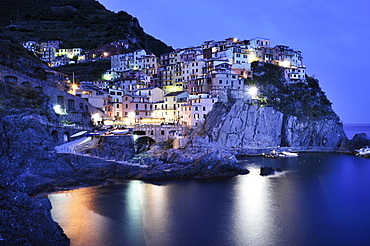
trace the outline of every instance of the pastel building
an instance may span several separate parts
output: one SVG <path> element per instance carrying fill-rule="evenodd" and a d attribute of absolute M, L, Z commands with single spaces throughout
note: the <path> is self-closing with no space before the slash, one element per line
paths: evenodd
<path fill-rule="evenodd" d="M 187 99 L 188 99 L 189 93 L 185 91 L 181 91 L 179 92 L 173 92 L 169 93 L 164 96 L 164 100 L 161 102 L 157 102 L 154 109 L 153 116 L 153 117 L 158 118 L 162 118 L 164 122 L 169 123 L 179 123 L 181 115 L 179 114 L 181 113 L 180 109 L 181 105 L 186 103 Z"/>
<path fill-rule="evenodd" d="M 180 123 L 189 127 L 195 127 L 197 126 L 206 119 L 208 113 L 213 109 L 213 105 L 218 101 L 218 97 L 213 97 L 209 94 L 200 94 L 196 95 L 190 95 L 187 103 L 180 106 Z"/>
<path fill-rule="evenodd" d="M 161 119 L 157 119 L 153 113 L 155 104 L 163 102 L 163 90 L 159 88 L 146 88 L 137 90 L 134 95 L 127 94 L 122 97 L 122 120 L 126 125 L 139 124 L 137 123 L 146 124 L 157 123 L 161 122 Z"/>

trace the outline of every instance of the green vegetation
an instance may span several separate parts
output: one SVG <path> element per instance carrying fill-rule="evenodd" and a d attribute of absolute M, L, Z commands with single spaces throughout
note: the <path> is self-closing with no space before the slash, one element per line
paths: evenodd
<path fill-rule="evenodd" d="M 306 83 L 285 84 L 284 75 L 284 68 L 272 64 L 253 62 L 252 65 L 253 75 L 253 79 L 244 81 L 248 85 L 256 85 L 259 89 L 259 98 L 258 103 L 262 106 L 270 106 L 279 111 L 299 117 L 304 116 L 310 116 L 315 117 L 328 116 L 333 114 L 330 101 L 329 101 L 324 93 L 319 86 L 319 83 L 317 79 L 307 76 L 306 79 Z"/>
<path fill-rule="evenodd" d="M 66 74 L 72 79 L 72 74 L 74 74 L 76 83 L 77 82 L 84 81 L 101 80 L 100 79 L 102 75 L 106 70 L 110 69 L 110 60 L 104 59 L 100 60 L 98 60 L 94 62 L 89 62 L 72 64 L 54 68 L 54 70 L 62 72 Z"/>
<path fill-rule="evenodd" d="M 107 10 L 98 1 L 90 0 L 2 0 L 0 6 L 0 25 L 3 26 L 3 33 L 11 35 L 19 42 L 22 42 L 31 40 L 41 42 L 51 40 L 58 40 L 63 41 L 63 48 L 82 48 L 87 51 L 94 49 L 101 45 L 120 40 L 129 40 L 131 51 L 137 49 L 144 49 L 157 55 L 172 51 L 172 48 L 167 46 L 162 42 L 145 33 L 139 24 L 136 18 L 123 11 L 116 13 Z M 13 26 L 9 26 L 12 22 Z"/>

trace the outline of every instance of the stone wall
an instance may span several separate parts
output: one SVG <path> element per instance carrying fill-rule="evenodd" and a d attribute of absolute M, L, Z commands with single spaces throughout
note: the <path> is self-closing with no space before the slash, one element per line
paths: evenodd
<path fill-rule="evenodd" d="M 49 97 L 52 103 L 53 107 L 59 106 L 63 114 L 61 115 L 71 114 L 70 118 L 76 117 L 72 115 L 75 114 L 81 114 L 85 115 L 90 114 L 89 118 L 90 117 L 95 114 L 97 114 L 101 117 L 108 117 L 104 113 L 94 107 L 85 100 L 81 98 L 68 93 L 67 91 L 68 85 L 61 80 L 58 81 L 58 78 L 54 76 L 46 81 L 28 76 L 23 73 L 2 65 L 0 65 L 0 84 L 8 84 L 14 86 L 22 86 L 27 88 L 34 89 L 43 93 Z M 82 124 L 89 124 L 90 119 L 86 120 L 83 118 L 79 117 L 75 122 Z M 68 121 L 67 119 L 64 121 Z"/>
<path fill-rule="evenodd" d="M 119 161 L 130 160 L 135 154 L 135 149 L 133 135 L 112 136 L 108 135 L 109 136 L 101 136 L 97 145 L 92 149 L 85 151 L 93 156 Z"/>

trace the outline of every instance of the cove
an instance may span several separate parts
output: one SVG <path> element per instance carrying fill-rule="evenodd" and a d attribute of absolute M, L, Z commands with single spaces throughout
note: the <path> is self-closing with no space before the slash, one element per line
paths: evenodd
<path fill-rule="evenodd" d="M 272 159 L 260 157 L 247 157 L 240 160 L 240 164 L 250 170 L 250 174 L 224 179 L 194 180 L 195 179 L 163 181 L 152 183 L 133 181 L 118 185 L 82 188 L 70 191 L 53 193 L 48 196 L 53 206 L 52 213 L 54 220 L 58 222 L 71 240 L 71 245 L 221 245 L 368 245 L 370 238 L 368 231 L 370 227 L 370 160 L 349 155 L 332 153 L 307 153 L 295 158 L 286 158 Z M 281 168 L 283 172 L 273 176 L 263 177 L 259 175 L 259 168 L 264 165 Z"/>

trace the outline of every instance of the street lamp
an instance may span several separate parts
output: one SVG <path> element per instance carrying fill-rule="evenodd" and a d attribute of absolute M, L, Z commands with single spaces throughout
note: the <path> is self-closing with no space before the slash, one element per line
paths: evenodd
<path fill-rule="evenodd" d="M 258 92 L 258 88 L 254 86 L 253 86 L 248 89 L 248 93 L 251 97 L 253 99 L 257 99 Z"/>

